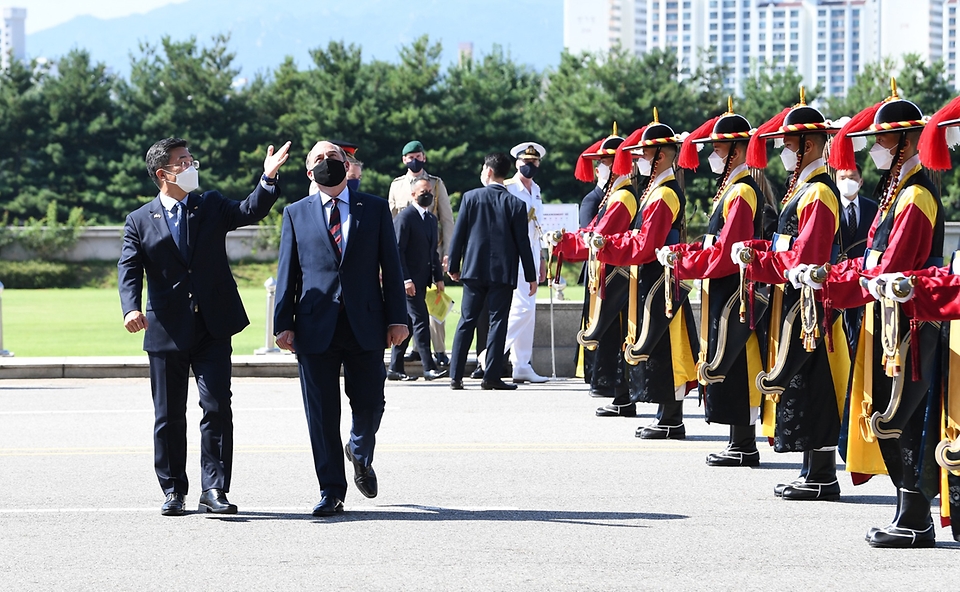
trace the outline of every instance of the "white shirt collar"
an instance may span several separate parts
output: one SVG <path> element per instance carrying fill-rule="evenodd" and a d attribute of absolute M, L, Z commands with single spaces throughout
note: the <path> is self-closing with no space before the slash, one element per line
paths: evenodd
<path fill-rule="evenodd" d="M 171 211 L 177 203 L 182 203 L 177 200 L 161 192 L 158 195 L 162 206 L 166 211 Z M 185 196 L 184 201 L 188 198 Z"/>
<path fill-rule="evenodd" d="M 652 182 L 654 187 L 658 186 L 664 182 L 667 178 L 674 175 L 674 170 L 672 166 L 666 169 L 660 173 L 654 178 Z"/>
<path fill-rule="evenodd" d="M 842 207 L 845 211 L 849 205 L 853 204 L 855 210 L 859 210 L 859 195 L 855 194 L 852 198 L 848 198 L 841 195 L 840 198 Z"/>
<path fill-rule="evenodd" d="M 349 205 L 350 202 L 349 197 L 349 189 L 346 185 L 341 192 L 336 196 L 337 199 Z M 328 195 L 322 191 L 319 191 L 320 198 L 324 207 L 330 202 L 333 197 Z"/>
<path fill-rule="evenodd" d="M 411 205 L 417 210 L 421 217 L 421 218 L 425 218 L 425 214 L 427 210 L 419 205 L 416 201 L 410 201 Z"/>

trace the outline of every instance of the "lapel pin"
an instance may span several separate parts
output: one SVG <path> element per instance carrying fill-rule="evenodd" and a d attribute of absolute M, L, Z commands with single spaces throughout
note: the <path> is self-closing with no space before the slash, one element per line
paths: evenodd
<path fill-rule="evenodd" d="M 158 213 L 154 213 L 153 216 L 153 218 L 160 219 L 161 217 L 162 216 Z"/>

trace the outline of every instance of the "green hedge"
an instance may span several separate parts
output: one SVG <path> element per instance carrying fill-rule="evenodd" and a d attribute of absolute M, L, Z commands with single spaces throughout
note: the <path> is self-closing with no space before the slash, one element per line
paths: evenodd
<path fill-rule="evenodd" d="M 0 261 L 0 280 L 5 288 L 16 289 L 63 288 L 76 287 L 76 274 L 70 263 L 43 261 Z"/>

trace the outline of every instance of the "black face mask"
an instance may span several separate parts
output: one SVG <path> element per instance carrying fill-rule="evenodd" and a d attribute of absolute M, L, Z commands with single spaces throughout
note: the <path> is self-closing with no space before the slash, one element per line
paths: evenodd
<path fill-rule="evenodd" d="M 520 173 L 525 177 L 529 179 L 533 179 L 539 169 L 538 165 L 528 163 L 520 166 L 519 169 Z"/>
<path fill-rule="evenodd" d="M 416 198 L 417 203 L 421 208 L 426 208 L 433 204 L 434 198 L 433 194 L 429 192 L 425 192 L 420 194 Z"/>
<path fill-rule="evenodd" d="M 340 184 L 346 176 L 346 171 L 344 162 L 328 158 L 321 161 L 312 169 L 314 180 L 318 185 L 326 187 L 334 187 Z"/>
<path fill-rule="evenodd" d="M 406 163 L 408 169 L 415 174 L 419 173 L 423 169 L 424 165 L 424 161 L 418 160 L 417 158 Z"/>

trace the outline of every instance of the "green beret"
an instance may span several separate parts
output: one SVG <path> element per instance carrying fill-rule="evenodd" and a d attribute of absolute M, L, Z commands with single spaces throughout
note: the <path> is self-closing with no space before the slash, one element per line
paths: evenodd
<path fill-rule="evenodd" d="M 421 142 L 417 140 L 413 140 L 404 145 L 402 152 L 402 156 L 412 153 L 417 152 L 425 152 L 423 146 Z"/>

